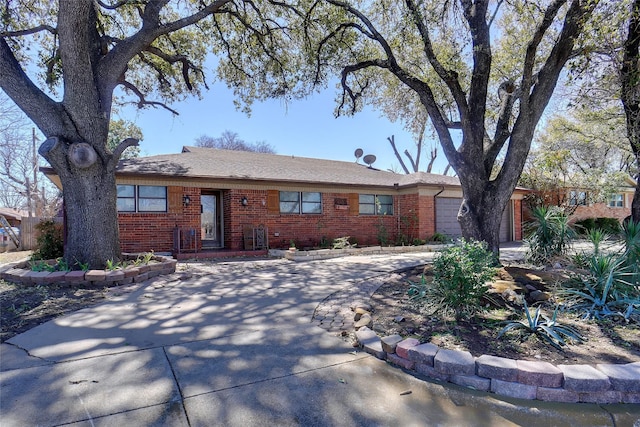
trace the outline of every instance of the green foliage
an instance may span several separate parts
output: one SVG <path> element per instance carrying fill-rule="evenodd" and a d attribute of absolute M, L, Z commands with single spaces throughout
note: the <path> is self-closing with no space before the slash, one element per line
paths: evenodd
<path fill-rule="evenodd" d="M 621 226 L 619 221 L 615 218 L 600 217 L 598 218 L 588 218 L 581 220 L 575 222 L 574 228 L 578 233 L 588 235 L 592 231 L 596 229 L 600 229 L 605 233 L 611 235 L 615 235 L 621 232 Z"/>
<path fill-rule="evenodd" d="M 555 309 L 552 318 L 550 319 L 542 313 L 540 307 L 537 307 L 534 315 L 532 316 L 525 299 L 523 310 L 527 320 L 513 321 L 509 322 L 498 334 L 498 339 L 510 331 L 518 331 L 521 335 L 521 341 L 523 341 L 531 336 L 536 336 L 558 349 L 562 351 L 562 346 L 566 346 L 566 340 L 581 342 L 585 340 L 576 330 L 568 326 L 558 324 L 556 320 L 558 308 Z"/>
<path fill-rule="evenodd" d="M 593 255 L 589 260 L 588 264 L 589 274 L 575 279 L 569 283 L 570 288 L 565 290 L 560 294 L 569 298 L 565 304 L 568 309 L 581 312 L 584 318 L 599 318 L 617 316 L 627 320 L 633 315 L 637 314 L 640 307 L 640 273 L 637 268 L 628 265 L 628 259 L 626 253 L 621 256 L 616 254 L 602 255 Z"/>
<path fill-rule="evenodd" d="M 418 238 L 414 238 L 412 242 L 412 245 L 417 246 L 424 245 L 426 242 L 423 240 Z"/>
<path fill-rule="evenodd" d="M 55 259 L 61 257 L 63 254 L 63 238 L 62 225 L 50 220 L 45 220 L 36 225 L 36 228 L 38 232 L 37 245 L 32 255 L 32 260 L 40 260 Z"/>
<path fill-rule="evenodd" d="M 385 225 L 381 220 L 377 225 L 377 239 L 379 243 L 381 246 L 385 246 L 389 245 L 390 241 L 390 239 L 388 231 Z"/>
<path fill-rule="evenodd" d="M 74 266 L 77 266 L 80 270 L 85 271 L 89 270 L 89 263 L 83 263 L 76 259 Z"/>
<path fill-rule="evenodd" d="M 587 235 L 588 238 L 594 247 L 594 255 L 599 255 L 600 251 L 600 246 L 603 241 L 607 240 L 611 236 L 606 232 L 599 228 L 594 228 L 589 231 Z"/>
<path fill-rule="evenodd" d="M 343 249 L 352 247 L 352 245 L 350 241 L 350 236 L 346 236 L 344 237 L 340 237 L 333 240 L 332 247 L 334 249 Z"/>
<path fill-rule="evenodd" d="M 448 311 L 454 311 L 457 321 L 467 315 L 472 315 L 482 308 L 482 300 L 488 290 L 487 283 L 496 274 L 495 263 L 495 258 L 492 252 L 487 250 L 486 243 L 461 239 L 458 244 L 439 253 L 434 260 L 433 267 L 434 278 L 432 291 L 429 292 L 429 298 L 439 306 Z"/>
<path fill-rule="evenodd" d="M 568 217 L 561 208 L 553 206 L 538 206 L 532 210 L 532 215 L 533 219 L 529 223 L 525 224 L 527 235 L 525 242 L 528 246 L 526 257 L 528 261 L 537 264 L 541 264 L 548 263 L 553 257 L 566 255 L 571 239 L 575 237 L 575 232 L 570 225 Z"/>
<path fill-rule="evenodd" d="M 446 243 L 450 241 L 451 239 L 447 236 L 441 233 L 437 232 L 431 236 L 431 237 L 426 240 L 430 242 L 442 243 Z"/>
<path fill-rule="evenodd" d="M 627 265 L 633 268 L 637 271 L 640 267 L 640 222 L 636 222 L 629 220 L 623 225 L 622 236 L 624 240 L 625 248 L 625 254 L 627 261 Z"/>

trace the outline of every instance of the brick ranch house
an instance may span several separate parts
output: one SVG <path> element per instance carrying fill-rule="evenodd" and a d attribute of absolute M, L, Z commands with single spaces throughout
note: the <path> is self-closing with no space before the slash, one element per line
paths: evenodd
<path fill-rule="evenodd" d="M 453 237 L 460 236 L 460 228 L 456 218 L 462 195 L 458 178 L 421 172 L 405 175 L 374 169 L 359 163 L 184 146 L 181 153 L 122 160 L 117 168 L 118 202 L 121 247 L 124 252 L 154 251 L 175 253 L 213 251 L 225 249 L 234 251 L 271 248 L 287 248 L 293 241 L 298 248 L 315 247 L 339 237 L 349 236 L 360 245 L 377 245 L 382 235 L 392 244 L 402 235 L 409 244 L 416 238 L 427 239 L 437 232 Z M 503 216 L 500 241 L 522 240 L 522 200 L 525 190 L 516 190 Z M 49 171 L 49 177 L 59 184 L 59 180 Z"/>
<path fill-rule="evenodd" d="M 594 201 L 592 195 L 588 189 L 580 188 L 560 188 L 554 191 L 544 192 L 539 192 L 539 197 L 548 205 L 563 206 L 569 208 L 571 224 L 589 218 L 614 218 L 622 223 L 625 219 L 631 215 L 631 207 L 636 187 L 636 182 L 632 178 L 628 176 L 623 183 L 613 193 L 608 195 L 606 201 Z"/>

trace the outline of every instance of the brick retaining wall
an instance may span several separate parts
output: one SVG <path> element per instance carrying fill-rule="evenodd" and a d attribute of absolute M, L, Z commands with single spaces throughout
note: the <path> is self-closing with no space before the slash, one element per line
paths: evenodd
<path fill-rule="evenodd" d="M 568 365 L 555 366 L 547 362 L 515 360 L 495 356 L 485 355 L 474 357 L 467 351 L 441 349 L 436 345 L 429 343 L 420 344 L 419 340 L 412 338 L 403 339 L 399 334 L 381 338 L 371 329 L 365 327 L 355 332 L 358 342 L 366 352 L 392 364 L 437 380 L 513 398 L 571 403 L 583 402 L 608 404 L 615 403 L 640 403 L 640 361 L 626 364 Z"/>
<path fill-rule="evenodd" d="M 135 266 L 131 265 L 123 269 L 107 270 L 65 271 L 56 271 L 52 272 L 44 271 L 38 272 L 30 270 L 27 261 L 10 265 L 0 272 L 0 278 L 7 281 L 27 285 L 46 285 L 57 284 L 78 285 L 111 286 L 141 282 L 153 277 L 175 272 L 177 261 L 173 258 L 155 255 L 149 264 Z"/>

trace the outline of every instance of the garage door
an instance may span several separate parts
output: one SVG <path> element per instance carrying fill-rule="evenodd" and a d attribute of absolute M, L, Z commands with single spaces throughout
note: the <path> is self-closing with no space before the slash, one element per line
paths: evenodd
<path fill-rule="evenodd" d="M 461 198 L 448 198 L 440 197 L 436 199 L 436 231 L 453 238 L 457 238 L 462 236 L 461 228 L 457 220 L 457 216 L 462 200 Z M 500 242 L 511 241 L 510 209 L 511 203 L 508 206 L 503 214 L 500 229 Z"/>

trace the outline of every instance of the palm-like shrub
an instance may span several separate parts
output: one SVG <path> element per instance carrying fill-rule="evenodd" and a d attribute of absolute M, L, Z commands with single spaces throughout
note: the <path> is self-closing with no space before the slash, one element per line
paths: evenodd
<path fill-rule="evenodd" d="M 541 264 L 548 263 L 553 257 L 566 255 L 571 240 L 575 237 L 576 233 L 570 225 L 568 217 L 561 208 L 553 206 L 538 206 L 532 210 L 532 220 L 526 224 L 527 237 L 525 241 L 528 246 L 527 256 L 527 260 L 535 264 Z"/>

